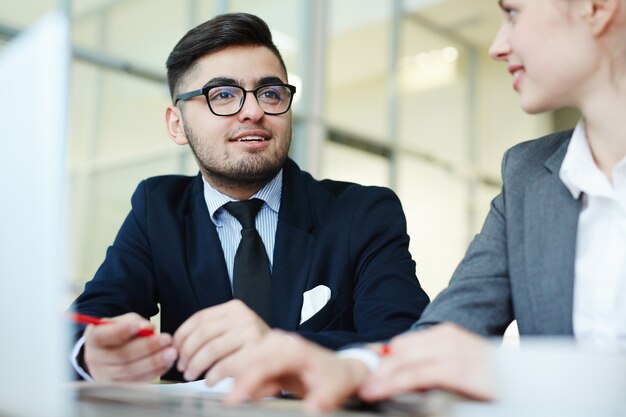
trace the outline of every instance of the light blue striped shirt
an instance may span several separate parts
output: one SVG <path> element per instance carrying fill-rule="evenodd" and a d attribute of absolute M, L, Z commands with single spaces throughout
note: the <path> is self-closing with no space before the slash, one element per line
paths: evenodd
<path fill-rule="evenodd" d="M 212 220 L 216 227 L 217 233 L 221 243 L 225 258 L 229 278 L 232 286 L 233 278 L 234 258 L 241 239 L 241 225 L 238 220 L 223 208 L 224 204 L 235 200 L 211 187 L 203 176 L 204 190 L 204 197 Z M 273 256 L 282 189 L 282 169 L 271 181 L 250 198 L 259 198 L 265 202 L 256 217 L 255 224 L 263 242 L 269 259 L 271 270 L 273 265 Z"/>

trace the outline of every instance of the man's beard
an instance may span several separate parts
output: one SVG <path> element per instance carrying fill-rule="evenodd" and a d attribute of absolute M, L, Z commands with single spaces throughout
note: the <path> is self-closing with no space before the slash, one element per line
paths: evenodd
<path fill-rule="evenodd" d="M 227 188 L 234 188 L 243 187 L 247 188 L 265 185 L 275 177 L 282 168 L 287 158 L 292 136 L 281 146 L 272 151 L 272 153 L 250 152 L 237 160 L 231 155 L 226 153 L 221 157 L 210 151 L 211 141 L 199 139 L 189 127 L 183 127 L 191 149 L 203 173 L 209 177 L 215 185 Z"/>

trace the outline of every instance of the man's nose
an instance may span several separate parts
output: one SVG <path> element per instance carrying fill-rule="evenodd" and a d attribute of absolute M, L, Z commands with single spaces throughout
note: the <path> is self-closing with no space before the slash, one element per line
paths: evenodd
<path fill-rule="evenodd" d="M 246 94 L 246 98 L 242 107 L 242 108 L 238 114 L 239 120 L 251 120 L 255 121 L 261 119 L 265 113 L 259 104 L 253 92 L 248 91 Z"/>

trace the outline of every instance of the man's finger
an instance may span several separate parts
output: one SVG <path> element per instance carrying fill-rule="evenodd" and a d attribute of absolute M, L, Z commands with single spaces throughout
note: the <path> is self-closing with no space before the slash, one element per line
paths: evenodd
<path fill-rule="evenodd" d="M 187 358 L 186 370 L 184 375 L 186 380 L 195 380 L 201 373 L 214 366 L 214 364 L 237 351 L 245 344 L 239 333 L 231 331 L 209 341 L 208 341 L 195 352 L 192 356 Z"/>
<path fill-rule="evenodd" d="M 178 331 L 174 336 L 174 345 L 179 352 L 180 360 L 178 366 L 178 371 L 184 371 L 188 368 L 189 364 L 195 355 L 208 344 L 230 330 L 227 326 L 229 323 L 224 320 L 216 322 L 206 322 L 198 323 L 191 333 L 183 339 L 177 339 Z"/>
<path fill-rule="evenodd" d="M 259 344 L 254 347 L 250 346 L 239 351 L 219 362 L 207 373 L 207 380 L 212 383 L 227 376 L 235 376 L 235 383 L 232 391 L 224 400 L 230 404 L 236 404 L 252 398 L 254 393 L 259 392 L 262 386 L 268 383 L 278 383 L 280 379 L 302 371 L 301 361 L 298 356 L 303 352 L 299 349 L 285 348 L 284 342 L 290 342 L 292 338 L 285 338 L 284 334 L 274 331 Z M 263 360 L 271 356 L 273 360 Z M 277 352 L 286 352 L 278 356 Z M 298 354 L 290 354 L 294 352 Z"/>
<path fill-rule="evenodd" d="M 97 346 L 85 345 L 85 354 L 90 363 L 101 365 L 122 365 L 139 360 L 167 347 L 171 346 L 171 336 L 164 333 L 147 337 L 136 337 L 120 347 L 108 348 L 102 348 Z"/>
<path fill-rule="evenodd" d="M 130 381 L 134 382 L 143 381 L 147 381 L 158 377 L 170 369 L 177 357 L 177 351 L 172 347 L 168 347 L 154 352 L 135 361 L 131 362 L 109 365 L 100 369 L 97 376 L 99 381 Z"/>
<path fill-rule="evenodd" d="M 195 313 L 181 324 L 174 334 L 175 347 L 180 351 L 182 345 L 189 337 L 194 335 L 197 329 L 208 323 L 215 325 L 222 323 L 227 311 L 226 303 L 201 310 Z"/>
<path fill-rule="evenodd" d="M 114 347 L 123 345 L 132 339 L 136 337 L 140 329 L 150 328 L 153 326 L 146 322 L 122 322 L 110 321 L 112 322 L 96 326 L 94 325 L 88 325 L 85 331 L 85 337 L 86 343 L 103 347 Z"/>

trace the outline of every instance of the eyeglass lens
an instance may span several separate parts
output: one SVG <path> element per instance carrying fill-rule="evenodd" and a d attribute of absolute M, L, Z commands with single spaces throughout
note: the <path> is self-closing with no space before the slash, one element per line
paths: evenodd
<path fill-rule="evenodd" d="M 242 108 L 245 98 L 245 90 L 239 87 L 231 86 L 217 86 L 209 89 L 207 93 L 207 101 L 213 112 L 219 115 L 228 115 L 236 113 Z M 285 112 L 289 107 L 291 99 L 291 92 L 286 86 L 263 86 L 254 90 L 254 94 L 259 105 L 265 113 L 272 114 L 277 114 Z"/>

